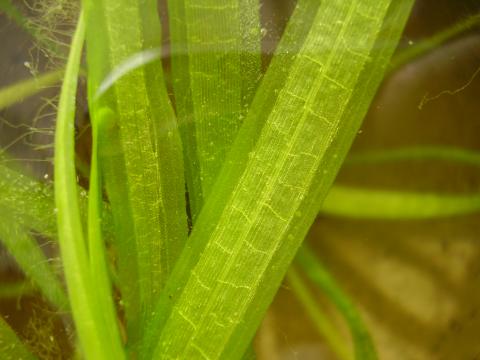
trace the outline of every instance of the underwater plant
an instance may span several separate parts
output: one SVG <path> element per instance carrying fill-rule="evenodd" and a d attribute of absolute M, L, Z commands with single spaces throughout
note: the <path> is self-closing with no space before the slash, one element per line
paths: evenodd
<path fill-rule="evenodd" d="M 61 89 L 55 112 L 53 181 L 40 181 L 20 167 L 6 146 L 0 154 L 0 240 L 29 280 L 28 287 L 0 287 L 0 292 L 20 295 L 37 288 L 61 320 L 69 346 L 57 355 L 44 355 L 15 332 L 7 318 L 0 318 L 0 350 L 4 359 L 66 358 L 109 359 L 232 359 L 255 358 L 254 337 L 284 277 L 335 356 L 341 359 L 377 359 L 376 345 L 357 307 L 312 248 L 302 244 L 319 213 L 358 219 L 428 219 L 473 213 L 480 209 L 480 196 L 371 189 L 333 184 L 342 165 L 359 166 L 412 159 L 444 161 L 479 166 L 479 153 L 452 147 L 417 146 L 388 151 L 367 152 L 346 156 L 385 75 L 478 23 L 475 16 L 392 58 L 412 9 L 414 0 L 298 0 L 270 60 L 262 55 L 262 42 L 266 32 L 261 20 L 260 0 L 167 0 L 168 15 L 160 18 L 156 1 L 109 0 L 53 1 L 47 4 L 76 13 L 76 23 L 66 57 L 64 43 L 49 36 L 40 20 L 31 21 L 13 1 L 0 0 L 0 9 L 38 41 L 36 45 L 62 65 L 49 72 L 0 90 L 0 111 L 61 80 Z M 76 121 L 83 82 L 86 86 L 91 139 L 87 161 L 79 154 Z M 336 322 L 319 304 L 311 287 L 323 294 L 342 317 L 351 335 L 351 342 Z M 52 265 L 41 246 L 47 238 L 59 252 L 60 267 Z M 62 22 L 51 8 L 48 19 Z M 168 48 L 162 37 L 168 27 Z"/>

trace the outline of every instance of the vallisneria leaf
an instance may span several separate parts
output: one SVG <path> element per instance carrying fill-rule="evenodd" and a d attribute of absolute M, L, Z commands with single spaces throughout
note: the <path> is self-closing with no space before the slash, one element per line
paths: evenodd
<path fill-rule="evenodd" d="M 87 46 L 89 101 L 92 121 L 95 125 L 104 116 L 109 117 L 111 135 L 105 134 L 103 143 L 111 146 L 105 146 L 100 156 L 105 177 L 106 186 L 116 224 L 123 222 L 124 232 L 117 231 L 119 278 L 122 292 L 138 296 L 138 300 L 127 298 L 125 303 L 130 342 L 138 341 L 141 318 L 150 318 L 155 301 L 187 238 L 187 224 L 185 206 L 185 186 L 181 143 L 175 117 L 165 87 L 162 68 L 160 60 L 149 62 L 142 67 L 133 66 L 131 71 L 124 74 L 102 94 L 100 85 L 120 68 L 128 67 L 129 62 L 138 60 L 138 54 L 161 47 L 161 32 L 155 0 L 84 0 L 88 23 L 87 28 Z M 132 278 L 131 273 L 139 275 Z M 112 155 L 112 162 L 107 158 Z"/>
<path fill-rule="evenodd" d="M 34 36 L 36 35 L 35 31 L 30 27 L 28 25 L 28 19 L 20 12 L 18 8 L 14 5 L 12 0 L 0 0 L 0 11 L 4 13 L 18 25 L 27 32 Z"/>
<path fill-rule="evenodd" d="M 177 113 L 184 145 L 186 175 L 192 219 L 196 218 L 220 170 L 226 155 L 232 144 L 243 121 L 259 80 L 261 68 L 260 29 L 260 12 L 258 0 L 225 0 L 221 2 L 217 0 L 169 0 L 169 16 L 171 40 L 173 83 Z"/>
<path fill-rule="evenodd" d="M 371 150 L 354 153 L 348 156 L 345 163 L 349 165 L 376 164 L 399 161 L 422 161 L 431 160 L 448 162 L 474 166 L 480 166 L 480 152 L 456 147 L 438 146 L 418 146 L 416 147 L 406 147 L 384 150 Z"/>
<path fill-rule="evenodd" d="M 56 224 L 54 199 L 52 186 L 41 183 L 5 165 L 0 163 L 0 206 L 4 211 L 9 213 L 16 223 L 23 226 L 28 229 L 32 229 L 47 237 L 56 237 Z"/>
<path fill-rule="evenodd" d="M 2 164 L 2 160 L 14 160 L 4 157 L 3 154 L 0 158 L 0 209 L 8 213 L 11 218 L 18 224 L 29 230 L 33 230 L 43 236 L 55 241 L 57 237 L 56 220 L 56 213 L 53 188 L 52 183 L 46 184 L 32 178 L 22 173 L 18 169 L 13 169 L 6 165 Z M 110 210 L 108 204 L 104 203 L 103 221 L 102 224 L 103 231 L 106 235 L 108 240 L 112 240 L 113 227 Z M 83 219 L 86 219 L 87 209 L 87 191 L 78 185 L 77 190 L 79 197 L 80 211 Z"/>
<path fill-rule="evenodd" d="M 464 195 L 451 195 L 435 193 L 417 193 L 400 191 L 374 190 L 359 188 L 337 186 L 333 186 L 327 196 L 322 207 L 321 213 L 329 215 L 354 218 L 359 219 L 383 219 L 399 220 L 406 219 L 427 219 L 443 217 L 464 215 L 480 211 L 480 194 Z"/>
<path fill-rule="evenodd" d="M 293 54 L 297 53 L 301 48 L 309 30 L 319 6 L 319 2 L 312 0 L 303 0 L 297 4 L 296 8 L 288 24 L 280 42 L 271 66 L 275 70 L 271 70 L 266 73 L 256 97 L 263 97 L 262 100 L 257 100 L 252 103 L 252 108 L 259 113 L 259 119 L 263 119 L 271 110 L 278 95 L 278 90 L 283 86 L 287 79 L 288 71 L 292 65 L 294 60 Z M 168 305 L 170 301 L 165 298 L 161 298 L 157 307 L 157 311 L 153 320 L 150 324 L 143 340 L 142 359 L 150 359 L 162 325 L 165 320 L 166 313 L 163 308 Z M 190 271 L 189 264 L 184 262 L 184 267 L 182 271 Z M 263 122 L 257 122 L 257 123 L 260 129 Z M 255 129 L 251 129 L 251 133 L 256 135 Z M 255 125 L 255 122 L 250 121 L 250 126 Z M 229 171 L 233 171 L 235 167 L 231 166 Z M 171 278 L 171 286 L 174 286 L 174 282 Z M 176 275 L 180 277 L 180 270 Z"/>
<path fill-rule="evenodd" d="M 24 80 L 0 89 L 0 110 L 19 102 L 26 98 L 35 94 L 45 88 L 53 85 L 59 82 L 63 76 L 63 69 L 59 70 L 56 70 L 46 73 L 40 75 L 31 79 Z"/>
<path fill-rule="evenodd" d="M 104 143 L 99 139 L 103 136 L 108 135 L 109 117 L 102 117 L 92 126 L 92 152 L 89 182 L 88 213 L 88 248 L 92 284 L 97 292 L 98 306 L 104 319 L 105 328 L 109 333 L 109 338 L 117 342 L 117 347 L 121 348 L 119 332 L 117 314 L 112 294 L 112 285 L 109 278 L 109 272 L 101 224 L 103 216 L 102 181 L 99 159 L 99 146 Z"/>
<path fill-rule="evenodd" d="M 20 280 L 22 281 L 9 282 L 5 282 L 0 285 L 0 299 L 12 299 L 19 298 L 23 296 L 30 295 L 38 289 L 34 285 L 30 280 Z"/>
<path fill-rule="evenodd" d="M 20 225 L 15 220 L 10 217 L 8 212 L 0 208 L 0 240 L 14 258 L 24 273 L 42 292 L 46 299 L 63 312 L 68 309 L 68 300 L 59 280 L 51 267 L 47 258 L 40 248 L 36 240 Z"/>
<path fill-rule="evenodd" d="M 287 273 L 286 278 L 291 289 L 294 294 L 306 311 L 310 319 L 320 335 L 324 338 L 327 344 L 339 359 L 344 360 L 350 360 L 353 358 L 348 348 L 346 340 L 344 339 L 335 326 L 325 313 L 321 310 L 318 303 L 294 266 L 291 266 Z"/>
<path fill-rule="evenodd" d="M 373 342 L 367 329 L 362 320 L 360 315 L 348 297 L 336 283 L 334 279 L 328 272 L 310 249 L 304 244 L 299 250 L 296 259 L 296 261 L 305 272 L 312 282 L 316 284 L 335 305 L 345 318 L 350 329 L 355 349 L 355 359 L 360 360 L 372 360 L 377 359 L 377 357 Z"/>
<path fill-rule="evenodd" d="M 76 328 L 83 352 L 87 358 L 96 359 L 123 359 L 124 355 L 120 340 L 112 335 L 111 328 L 116 327 L 117 323 L 107 323 L 103 313 L 103 308 L 99 304 L 97 282 L 92 278 L 103 274 L 92 274 L 90 270 L 89 257 L 82 225 L 82 221 L 77 193 L 76 175 L 75 171 L 74 130 L 75 101 L 85 28 L 83 13 L 81 13 L 78 22 L 77 28 L 73 37 L 58 107 L 55 140 L 55 200 L 57 212 L 58 236 L 71 307 Z"/>
<path fill-rule="evenodd" d="M 321 3 L 313 15 L 314 20 L 304 41 L 298 39 L 300 51 L 283 55 L 274 60 L 258 90 L 250 110 L 215 185 L 196 222 L 190 239 L 161 296 L 150 330 L 162 329 L 153 358 L 188 357 L 239 359 L 246 350 L 296 251 L 319 210 L 374 95 L 409 14 L 413 1 L 348 1 L 333 0 Z M 156 337 L 148 334 L 146 354 L 149 358 L 148 342 Z M 300 8 L 310 2 L 299 2 Z"/>
<path fill-rule="evenodd" d="M 450 40 L 456 37 L 464 32 L 480 25 L 480 14 L 475 14 L 477 15 L 470 16 L 439 32 L 410 46 L 404 50 L 399 52 L 392 60 L 390 67 L 391 71 L 402 66 L 413 60 L 418 58 L 424 55 Z"/>
<path fill-rule="evenodd" d="M 35 360 L 36 358 L 26 347 L 2 317 L 0 317 L 0 352 L 2 359 L 9 360 Z"/>

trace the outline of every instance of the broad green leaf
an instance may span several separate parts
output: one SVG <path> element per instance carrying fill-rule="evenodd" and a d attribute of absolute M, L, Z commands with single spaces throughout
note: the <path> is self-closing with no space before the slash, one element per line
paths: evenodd
<path fill-rule="evenodd" d="M 211 193 L 197 220 L 190 239 L 161 296 L 150 330 L 162 329 L 153 358 L 194 357 L 235 359 L 242 356 L 294 255 L 319 210 L 373 97 L 408 16 L 413 1 L 334 1 L 322 2 L 313 14 L 314 21 L 303 43 L 299 38 L 299 51 L 279 56 L 272 64 L 258 91 L 245 121 Z M 147 345 L 155 337 L 148 334 Z"/>
<path fill-rule="evenodd" d="M 329 192 L 321 209 L 321 213 L 328 215 L 365 219 L 399 220 L 406 219 L 426 219 L 443 217 L 464 215 L 480 211 L 480 194 L 461 195 L 430 193 L 418 193 L 398 191 L 378 190 L 373 190 L 361 188 L 334 186 Z"/>
<path fill-rule="evenodd" d="M 103 308 L 99 304 L 97 284 L 99 280 L 94 277 L 103 275 L 90 273 L 89 257 L 83 230 L 77 190 L 75 167 L 74 134 L 74 123 L 76 91 L 85 32 L 85 22 L 81 12 L 72 42 L 58 107 L 55 137 L 55 187 L 55 200 L 57 211 L 57 218 L 58 236 L 71 307 L 77 332 L 85 357 L 93 359 L 124 358 L 123 350 L 119 339 L 112 336 L 111 328 L 116 327 L 117 323 L 107 323 L 103 313 Z"/>
<path fill-rule="evenodd" d="M 2 359 L 7 360 L 33 360 L 37 358 L 29 351 L 2 317 L 0 317 L 0 352 Z"/>
<path fill-rule="evenodd" d="M 287 273 L 286 278 L 291 289 L 294 294 L 306 311 L 310 320 L 317 330 L 320 335 L 324 338 L 327 344 L 340 360 L 350 360 L 353 358 L 348 348 L 345 340 L 332 322 L 325 313 L 321 310 L 319 305 L 314 296 L 293 265 L 292 265 Z"/>
<path fill-rule="evenodd" d="M 337 284 L 333 277 L 329 273 L 306 244 L 299 249 L 296 259 L 296 261 L 305 272 L 309 279 L 320 288 L 322 292 L 326 295 L 343 315 L 350 329 L 355 349 L 355 359 L 360 360 L 370 360 L 377 359 L 376 351 L 369 333 L 359 313 L 349 298 Z"/>
<path fill-rule="evenodd" d="M 48 300 L 60 310 L 64 311 L 68 309 L 68 300 L 59 280 L 50 265 L 48 260 L 42 251 L 37 242 L 29 233 L 10 216 L 8 211 L 3 211 L 0 207 L 0 214 L 1 218 L 0 225 L 0 240 L 14 258 L 24 273 L 42 292 L 47 300 Z"/>
<path fill-rule="evenodd" d="M 184 147 L 186 174 L 192 218 L 196 218 L 217 177 L 226 155 L 243 121 L 259 80 L 261 67 L 260 30 L 260 12 L 258 0 L 227 0 L 220 2 L 216 0 L 169 0 L 169 16 L 171 40 L 173 83 L 177 111 Z"/>
<path fill-rule="evenodd" d="M 292 65 L 294 60 L 293 54 L 297 53 L 301 48 L 312 23 L 319 6 L 319 2 L 314 0 L 299 2 L 288 24 L 280 42 L 276 54 L 271 63 L 271 69 L 265 74 L 260 88 L 256 95 L 257 100 L 252 103 L 250 112 L 254 111 L 258 113 L 258 118 L 263 119 L 271 110 L 278 95 L 278 90 L 283 86 L 287 79 L 288 71 Z M 154 346 L 156 345 L 157 337 L 165 320 L 166 313 L 163 308 L 170 305 L 166 298 L 161 298 L 157 306 L 157 311 L 153 319 L 148 328 L 143 341 L 142 358 L 147 359 L 151 358 Z M 190 263 L 183 262 L 183 272 L 190 271 Z M 256 124 L 261 128 L 262 123 L 250 121 L 250 128 Z M 251 133 L 256 135 L 256 129 L 250 129 Z M 230 166 L 230 171 L 234 172 L 235 166 Z M 170 286 L 174 286 L 172 278 Z M 177 271 L 177 276 L 179 276 L 181 271 Z M 169 292 L 168 288 L 165 293 Z"/>
<path fill-rule="evenodd" d="M 161 47 L 161 32 L 157 14 L 156 1 L 106 0 L 84 0 L 87 17 L 87 48 L 89 103 L 93 124 L 97 123 L 102 115 L 108 113 L 112 123 L 111 135 L 105 135 L 103 142 L 112 146 L 105 146 L 100 155 L 108 194 L 116 224 L 124 223 L 125 232 L 117 232 L 117 238 L 121 245 L 117 246 L 120 282 L 123 286 L 122 293 L 129 292 L 138 296 L 138 301 L 131 300 L 125 304 L 130 331 L 130 341 L 138 341 L 140 318 L 150 318 L 154 303 L 184 244 L 187 234 L 187 224 L 185 208 L 185 186 L 181 143 L 175 117 L 165 87 L 160 59 L 146 63 L 143 67 L 131 66 Z M 102 84 L 112 74 L 123 68 L 133 69 L 121 76 L 104 93 Z M 129 272 L 139 274 L 134 278 L 129 276 Z"/>

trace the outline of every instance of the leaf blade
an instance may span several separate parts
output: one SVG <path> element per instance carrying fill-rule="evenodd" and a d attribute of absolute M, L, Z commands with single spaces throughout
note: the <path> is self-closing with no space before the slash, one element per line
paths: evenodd
<path fill-rule="evenodd" d="M 378 85 L 408 15 L 412 2 L 396 5 L 387 1 L 372 3 L 331 1 L 321 4 L 312 28 L 300 52 L 296 57 L 275 104 L 261 128 L 262 120 L 251 110 L 216 183 L 217 192 L 210 196 L 192 232 L 191 246 L 187 246 L 171 278 L 156 310 L 168 315 L 154 325 L 164 325 L 155 354 L 157 358 L 164 354 L 228 358 L 236 358 L 244 352 L 296 249 L 312 222 L 350 145 Z M 390 34 L 389 41 L 369 60 L 379 35 Z M 370 87 L 353 89 L 363 78 L 368 73 Z M 347 44 L 350 36 L 358 46 L 355 58 Z M 351 114 L 349 108 L 353 102 L 358 113 Z M 321 100 L 323 107 L 312 109 L 314 103 Z M 319 133 L 324 135 L 320 138 L 314 136 Z M 334 51 L 319 51 L 323 48 Z"/>

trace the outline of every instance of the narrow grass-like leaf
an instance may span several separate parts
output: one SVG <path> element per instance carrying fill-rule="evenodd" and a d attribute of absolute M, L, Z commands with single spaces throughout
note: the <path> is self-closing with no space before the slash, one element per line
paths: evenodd
<path fill-rule="evenodd" d="M 24 99 L 35 94 L 44 89 L 57 83 L 62 79 L 64 71 L 62 70 L 56 70 L 42 74 L 34 78 L 21 81 L 9 86 L 0 89 L 0 110 L 1 110 L 23 100 Z"/>
<path fill-rule="evenodd" d="M 131 71 L 123 75 L 102 95 L 98 96 L 99 87 L 107 77 L 119 67 L 125 67 L 131 61 L 137 61 L 137 55 L 147 50 L 158 49 L 161 45 L 161 31 L 157 13 L 156 1 L 106 0 L 84 0 L 88 21 L 87 32 L 87 47 L 89 98 L 92 122 L 96 123 L 108 112 L 112 123 L 112 140 L 104 139 L 114 145 L 120 143 L 120 147 L 102 150 L 102 168 L 109 152 L 116 160 L 104 170 L 107 190 L 109 194 L 116 225 L 131 215 L 132 222 L 127 221 L 124 226 L 131 226 L 122 234 L 118 232 L 122 246 L 117 246 L 120 281 L 125 287 L 122 292 L 132 291 L 138 295 L 141 309 L 132 308 L 135 304 L 127 303 L 127 321 L 138 323 L 140 317 L 147 318 L 151 316 L 154 302 L 183 246 L 187 235 L 187 224 L 185 208 L 185 186 L 181 143 L 175 117 L 165 87 L 160 60 L 151 62 L 142 67 L 133 67 Z M 132 271 L 138 274 L 137 279 L 121 275 Z M 138 341 L 138 334 L 129 334 L 129 341 Z M 136 283 L 124 283 L 133 279 Z M 124 191 L 113 195 L 118 190 Z"/>
<path fill-rule="evenodd" d="M 265 75 L 256 96 L 256 100 L 252 104 L 250 112 L 258 112 L 258 119 L 265 119 L 271 110 L 277 98 L 279 89 L 285 84 L 289 70 L 293 64 L 294 58 L 293 54 L 297 53 L 302 47 L 319 6 L 319 2 L 314 0 L 303 0 L 298 3 L 279 44 L 276 54 L 271 63 L 271 68 Z M 144 359 L 150 359 L 160 331 L 165 320 L 166 313 L 165 308 L 170 305 L 171 299 L 162 297 L 157 305 L 157 310 L 154 318 L 147 329 L 143 342 L 142 355 Z M 176 276 L 180 277 L 181 272 L 189 272 L 191 264 L 184 261 L 176 267 L 183 266 L 182 270 L 177 269 Z M 250 121 L 250 128 L 258 123 L 258 129 L 251 129 L 250 134 L 253 134 L 252 143 L 263 123 L 259 120 L 258 122 Z M 235 167 L 229 160 L 229 170 L 234 174 Z M 170 278 L 170 286 L 173 287 L 175 281 Z M 171 290 L 167 288 L 165 293 L 169 293 Z M 243 139 L 247 139 L 249 134 L 247 134 Z M 177 283 L 180 287 L 183 284 Z M 197 259 L 192 259 L 192 264 L 193 262 Z M 178 287 L 177 290 L 182 288 Z"/>
<path fill-rule="evenodd" d="M 122 302 L 126 316 L 129 341 L 136 341 L 141 332 L 140 325 L 141 307 L 138 282 L 139 276 L 137 262 L 133 219 L 130 207 L 125 204 L 125 196 L 128 192 L 128 187 L 126 181 L 126 171 L 123 153 L 118 150 L 122 148 L 118 126 L 114 122 L 113 112 L 105 108 L 101 112 L 101 133 L 98 139 L 98 156 L 102 174 L 105 181 L 109 200 L 112 205 L 112 220 L 115 237 L 115 245 L 117 253 L 118 282 L 122 297 Z M 105 216 L 106 212 L 104 212 L 104 225 L 108 224 L 108 220 Z"/>
<path fill-rule="evenodd" d="M 475 27 L 478 27 L 480 23 L 480 13 L 472 16 L 467 17 L 459 22 L 439 32 L 428 38 L 424 39 L 402 51 L 399 52 L 392 60 L 390 66 L 390 70 L 394 70 L 423 55 L 437 48 L 441 45 L 463 33 Z"/>
<path fill-rule="evenodd" d="M 36 35 L 35 31 L 28 25 L 28 20 L 19 10 L 13 3 L 12 0 L 0 0 L 0 11 L 3 12 L 12 20 L 23 29 L 34 37 Z"/>
<path fill-rule="evenodd" d="M 22 226 L 17 224 L 14 219 L 11 218 L 8 213 L 0 209 L 1 220 L 0 223 L 0 240 L 6 247 L 27 277 L 33 281 L 42 292 L 47 300 L 48 300 L 60 310 L 67 310 L 68 306 L 68 300 L 58 278 L 50 265 L 48 260 L 40 248 L 37 242 Z"/>
<path fill-rule="evenodd" d="M 19 298 L 23 296 L 31 295 L 33 293 L 38 289 L 31 281 L 27 280 L 20 280 L 22 281 L 8 282 L 2 282 L 0 285 L 0 299 Z"/>
<path fill-rule="evenodd" d="M 293 265 L 292 265 L 287 273 L 286 278 L 294 294 L 305 309 L 309 318 L 321 336 L 325 339 L 327 344 L 340 360 L 351 360 L 352 356 L 345 340 L 337 330 L 335 326 L 321 310 L 313 295 Z"/>
<path fill-rule="evenodd" d="M 225 0 L 220 3 L 216 0 L 169 0 L 169 16 L 171 37 L 173 82 L 178 118 L 184 145 L 186 174 L 192 218 L 195 219 L 211 189 L 225 158 L 241 125 L 260 78 L 261 64 L 259 4 L 258 0 Z"/>
<path fill-rule="evenodd" d="M 107 324 L 98 303 L 97 290 L 91 273 L 78 200 L 74 158 L 74 122 L 76 90 L 85 31 L 83 13 L 81 13 L 78 22 L 77 28 L 73 37 L 58 107 L 55 141 L 55 200 L 57 208 L 57 218 L 59 242 L 72 312 L 82 349 L 86 357 L 92 359 L 124 358 L 122 349 L 116 341 L 110 335 L 108 328 L 117 324 Z"/>
<path fill-rule="evenodd" d="M 33 360 L 37 358 L 29 351 L 2 317 L 0 317 L 0 352 L 2 359 L 7 360 Z"/>
<path fill-rule="evenodd" d="M 355 307 L 337 284 L 333 278 L 315 256 L 308 246 L 304 245 L 299 250 L 296 259 L 297 262 L 305 272 L 312 282 L 316 284 L 335 305 L 345 318 L 352 334 L 355 350 L 355 358 L 358 360 L 372 360 L 377 358 L 376 352 L 371 338 L 368 331 Z"/>
<path fill-rule="evenodd" d="M 352 1 L 347 3 L 335 0 L 321 3 L 314 15 L 314 21 L 298 53 L 278 59 L 270 68 L 272 80 L 263 79 L 251 108 L 215 185 L 216 191 L 210 195 L 198 218 L 189 241 L 161 296 L 153 327 L 162 329 L 153 358 L 180 357 L 195 357 L 236 359 L 243 355 L 292 258 L 314 219 L 367 110 L 408 16 L 413 1 Z M 265 107 L 269 108 L 264 116 L 260 116 Z M 285 64 L 289 74 L 281 72 Z M 270 87 L 280 81 L 280 88 Z M 275 102 L 264 102 L 267 96 Z"/>
<path fill-rule="evenodd" d="M 429 193 L 418 193 L 398 191 L 378 190 L 372 190 L 360 188 L 333 186 L 327 196 L 322 207 L 321 213 L 329 215 L 354 218 L 359 219 L 388 219 L 393 220 L 416 219 L 428 219 L 452 216 L 457 216 L 474 213 L 480 211 L 480 194 L 464 195 L 453 195 Z"/>
<path fill-rule="evenodd" d="M 353 153 L 348 156 L 345 163 L 349 165 L 378 164 L 399 161 L 423 161 L 430 160 L 450 162 L 474 166 L 480 166 L 480 152 L 456 147 L 438 146 L 417 146 L 415 147 L 407 147 L 384 150 L 372 150 Z"/>
<path fill-rule="evenodd" d="M 101 223 L 103 218 L 102 213 L 104 208 L 102 201 L 102 182 L 100 172 L 99 157 L 98 155 L 100 143 L 104 143 L 99 139 L 105 135 L 106 129 L 109 125 L 108 118 L 100 118 L 98 122 L 93 124 L 92 133 L 92 152 L 89 183 L 88 214 L 88 246 L 92 286 L 96 289 L 99 309 L 104 319 L 105 327 L 109 334 L 109 340 L 116 343 L 115 348 L 122 349 L 121 341 L 116 310 L 112 294 L 112 285 L 109 278 L 109 271 L 107 263 L 107 257 L 105 249 L 105 244 L 103 240 Z"/>

